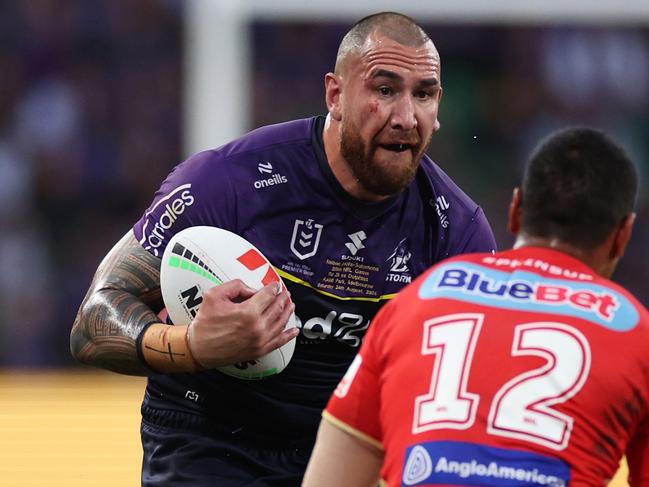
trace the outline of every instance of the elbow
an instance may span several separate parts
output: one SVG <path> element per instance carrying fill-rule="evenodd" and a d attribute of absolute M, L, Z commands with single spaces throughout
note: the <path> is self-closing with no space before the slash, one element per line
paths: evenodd
<path fill-rule="evenodd" d="M 85 356 L 82 352 L 84 348 L 84 344 L 82 342 L 76 334 L 72 333 L 70 337 L 70 352 L 73 358 L 79 362 L 87 365 L 87 359 L 86 361 Z"/>
<path fill-rule="evenodd" d="M 92 350 L 94 346 L 90 337 L 85 330 L 84 307 L 83 304 L 77 315 L 70 334 L 70 353 L 77 361 L 83 364 L 91 365 Z"/>

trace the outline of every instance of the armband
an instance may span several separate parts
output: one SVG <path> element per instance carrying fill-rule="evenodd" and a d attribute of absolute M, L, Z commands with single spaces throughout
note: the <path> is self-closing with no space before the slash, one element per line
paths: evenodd
<path fill-rule="evenodd" d="M 153 370 L 160 373 L 194 373 L 204 370 L 202 366 L 196 361 L 191 352 L 188 341 L 188 326 L 177 326 L 160 323 L 153 323 L 146 328 L 142 335 L 140 349 L 145 363 Z"/>

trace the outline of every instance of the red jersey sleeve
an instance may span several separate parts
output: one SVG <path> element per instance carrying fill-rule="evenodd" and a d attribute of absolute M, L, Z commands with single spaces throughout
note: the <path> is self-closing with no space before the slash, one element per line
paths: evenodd
<path fill-rule="evenodd" d="M 384 306 L 374 319 L 364 340 L 360 350 L 334 392 L 323 414 L 324 418 L 336 426 L 363 440 L 383 449 L 381 442 L 382 437 L 380 419 L 381 400 L 380 389 L 382 364 L 381 352 L 382 332 L 390 315 L 392 302 Z"/>

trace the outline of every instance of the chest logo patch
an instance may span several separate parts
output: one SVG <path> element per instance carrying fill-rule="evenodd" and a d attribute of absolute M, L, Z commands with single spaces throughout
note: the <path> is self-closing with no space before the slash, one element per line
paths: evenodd
<path fill-rule="evenodd" d="M 322 233 L 323 225 L 315 223 L 312 219 L 304 220 L 296 219 L 293 230 L 290 246 L 291 250 L 295 256 L 302 260 L 306 259 L 316 254 Z"/>

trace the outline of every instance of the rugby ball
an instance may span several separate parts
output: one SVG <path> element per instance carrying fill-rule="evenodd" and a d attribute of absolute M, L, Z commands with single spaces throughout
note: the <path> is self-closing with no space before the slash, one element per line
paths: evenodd
<path fill-rule="evenodd" d="M 207 226 L 194 226 L 183 230 L 172 237 L 163 253 L 160 278 L 161 290 L 167 313 L 174 325 L 188 325 L 196 315 L 203 300 L 203 294 L 209 289 L 222 283 L 238 278 L 251 288 L 258 290 L 272 282 L 279 282 L 286 287 L 271 264 L 257 248 L 239 235 L 223 229 Z M 291 341 L 258 359 L 218 368 L 220 372 L 241 379 L 260 379 L 280 373 L 290 361 L 295 347 L 295 337 Z M 287 323 L 286 328 L 294 327 L 296 322 L 294 313 Z"/>

